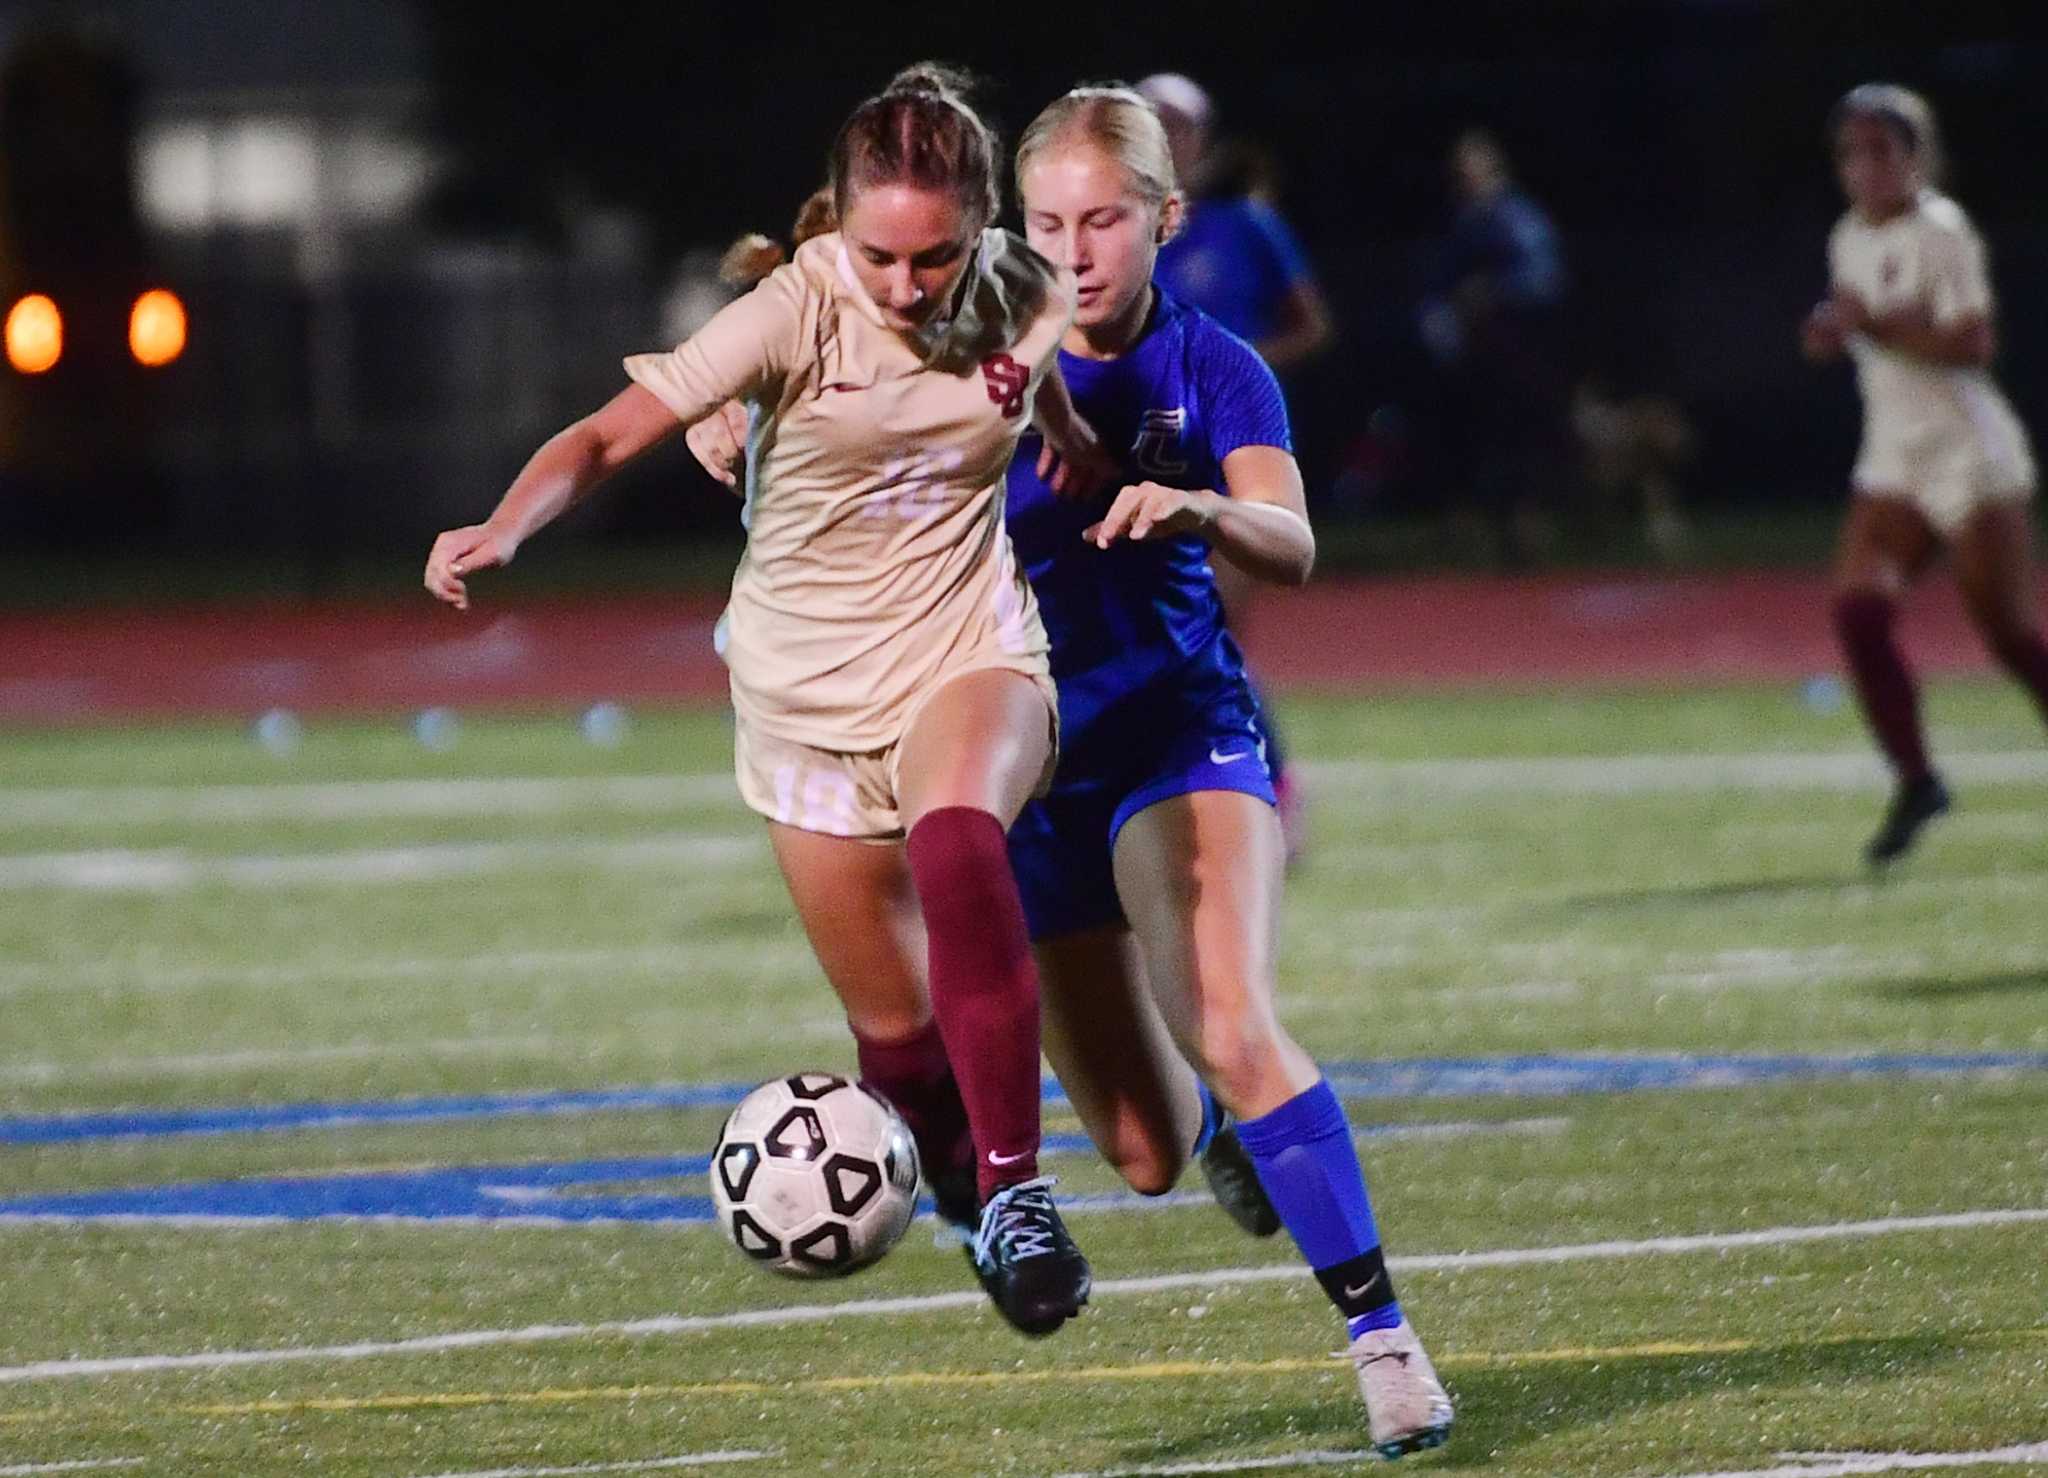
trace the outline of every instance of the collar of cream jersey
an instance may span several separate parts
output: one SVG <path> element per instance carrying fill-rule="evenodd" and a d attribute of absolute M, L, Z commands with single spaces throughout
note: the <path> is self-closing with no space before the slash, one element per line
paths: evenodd
<path fill-rule="evenodd" d="M 977 325 L 975 285 L 990 274 L 992 243 L 998 233 L 984 229 L 975 249 L 974 258 L 956 282 L 950 312 L 935 316 L 915 330 L 906 331 L 889 325 L 882 311 L 859 280 L 843 238 L 839 243 L 835 267 L 843 284 L 875 322 L 902 336 L 926 359 L 934 357 L 956 331 L 973 332 Z"/>

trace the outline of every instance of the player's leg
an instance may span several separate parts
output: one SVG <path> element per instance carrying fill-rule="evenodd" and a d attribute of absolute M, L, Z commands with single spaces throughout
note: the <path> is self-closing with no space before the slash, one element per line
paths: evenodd
<path fill-rule="evenodd" d="M 1440 1443 L 1450 1429 L 1452 1408 L 1395 1296 L 1349 1124 L 1331 1086 L 1278 1020 L 1274 1004 L 1274 959 L 1282 861 L 1279 824 L 1267 799 L 1240 791 L 1212 789 L 1167 796 L 1135 812 L 1120 829 L 1113 848 L 1117 883 L 1164 1018 L 1188 1057 L 1237 1120 L 1236 1133 L 1281 1219 L 1347 1325 L 1374 1441 L 1388 1456 Z"/>
<path fill-rule="evenodd" d="M 1057 1214 L 1037 1163 L 1040 1140 L 1040 991 L 1022 904 L 1007 853 L 1004 833 L 1045 774 L 1053 757 L 1050 695 L 1031 679 L 1011 671 L 985 670 L 956 677 L 928 699 L 912 719 L 897 749 L 896 788 L 911 875 L 926 925 L 932 1010 L 962 1094 L 977 1153 L 977 1181 L 983 1205 L 973 1251 L 977 1272 L 1007 1318 L 1026 1333 L 1049 1333 L 1087 1301 L 1090 1271 Z"/>
<path fill-rule="evenodd" d="M 1137 944 L 1121 922 L 1038 940 L 1036 949 L 1044 996 L 1044 1050 L 1076 1114 L 1097 1149 L 1135 1191 L 1148 1195 L 1163 1195 L 1175 1186 L 1192 1153 L 1199 1153 L 1205 1129 L 1205 1094 L 1194 1072 L 1173 1041 L 1147 991 Z"/>
<path fill-rule="evenodd" d="M 1971 514 L 1951 541 L 1952 564 L 1967 610 L 1991 653 L 2028 692 L 2044 718 L 2048 720 L 2048 644 L 2043 641 L 2036 613 L 2031 548 L 2033 532 L 2028 504 L 2022 500 L 1984 503 Z"/>
<path fill-rule="evenodd" d="M 1249 671 L 1246 679 L 1252 682 L 1259 702 L 1266 761 L 1272 778 L 1289 867 L 1299 862 L 1307 847 L 1308 831 L 1306 797 L 1298 769 L 1291 765 L 1276 713 Z M 1259 582 L 1222 558 L 1211 560 L 1217 590 L 1231 630 L 1240 640 L 1251 626 L 1253 605 L 1261 590 Z"/>
<path fill-rule="evenodd" d="M 1888 863 L 1909 849 L 1925 825 L 1948 808 L 1950 798 L 1928 760 L 1917 685 L 1899 649 L 1894 632 L 1899 601 L 1936 552 L 1939 540 L 1924 514 L 1903 494 L 1861 492 L 1852 499 L 1835 560 L 1833 619 L 1863 715 L 1895 775 L 1897 786 L 1884 822 L 1865 850 L 1872 864 Z"/>
<path fill-rule="evenodd" d="M 924 924 L 903 846 L 821 834 L 770 822 L 771 846 L 815 955 L 840 1001 L 855 1039 L 862 1080 L 895 1105 L 913 1133 L 929 1189 L 948 1220 L 971 1226 L 979 1209 L 974 1187 L 975 1157 L 964 1105 L 931 1010 L 925 979 L 927 949 Z"/>

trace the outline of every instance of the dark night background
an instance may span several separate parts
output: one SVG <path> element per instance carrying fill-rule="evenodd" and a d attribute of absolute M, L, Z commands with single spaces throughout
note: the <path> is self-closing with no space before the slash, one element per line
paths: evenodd
<path fill-rule="evenodd" d="M 1854 82 L 1883 77 L 1923 89 L 1942 117 L 1955 193 L 1989 236 L 2006 333 L 2001 378 L 2030 424 L 2048 396 L 2041 161 L 2048 150 L 2048 58 L 2025 5 L 1906 6 L 1749 0 L 1263 7 L 703 6 L 636 0 L 541 8 L 442 0 L 349 5 L 147 0 L 94 6 L 0 6 L 0 34 L 17 49 L 61 19 L 130 71 L 125 137 L 169 98 L 221 118 L 238 106 L 333 113 L 372 93 L 435 153 L 435 171 L 401 218 L 370 227 L 240 223 L 146 233 L 141 251 L 193 306 L 193 349 L 134 418 L 170 447 L 141 470 L 122 460 L 132 536 L 200 550 L 221 542 L 402 546 L 452 511 L 483 510 L 532 444 L 618 386 L 617 356 L 660 340 L 656 301 L 684 253 L 787 222 L 843 113 L 905 62 L 932 55 L 965 63 L 990 79 L 983 100 L 1009 138 L 1039 105 L 1074 82 L 1183 69 L 1212 88 L 1222 129 L 1266 145 L 1282 171 L 1284 203 L 1338 312 L 1340 342 L 1290 387 L 1311 487 L 1331 520 L 1430 514 L 1452 493 L 1432 448 L 1414 306 L 1450 204 L 1442 164 L 1451 137 L 1475 122 L 1498 131 L 1525 186 L 1562 228 L 1572 277 L 1570 371 L 1677 399 L 1700 432 L 1686 495 L 1695 506 L 1821 506 L 1838 497 L 1854 441 L 1855 407 L 1846 372 L 1812 372 L 1794 354 L 1793 326 L 1822 286 L 1824 235 L 1840 209 L 1820 131 L 1828 104 Z M 667 458 L 588 527 L 652 538 L 727 527 L 729 508 L 672 494 L 695 474 Z M 7 129 L 13 289 L 49 204 L 23 188 L 58 141 L 47 128 Z M 1382 406 L 1406 429 L 1396 468 L 1363 491 L 1339 477 Z M 80 534 L 79 519 L 15 517 L 0 533 L 61 543 Z M 72 437 L 137 446 L 73 406 Z M 15 461 L 16 504 L 52 496 Z M 496 281 L 480 328 L 477 282 Z M 591 223 L 625 223 L 622 247 Z"/>

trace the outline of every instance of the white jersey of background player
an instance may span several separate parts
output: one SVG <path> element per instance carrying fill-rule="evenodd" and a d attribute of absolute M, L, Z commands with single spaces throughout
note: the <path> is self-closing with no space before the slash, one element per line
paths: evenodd
<path fill-rule="evenodd" d="M 1864 403 L 1864 439 L 1852 480 L 1859 491 L 1908 495 L 1939 532 L 1951 534 L 1982 499 L 2026 499 L 2033 487 L 2033 470 L 2025 433 L 1987 368 L 1977 364 L 1937 364 L 1858 331 L 1847 339 Z M 1835 291 L 1855 295 L 1875 318 L 1918 310 L 1935 328 L 1994 317 L 1983 243 L 1958 203 L 1929 187 L 1923 187 L 1905 212 L 1874 224 L 1852 207 L 1835 227 L 1829 246 L 1830 278 Z"/>
<path fill-rule="evenodd" d="M 1998 339 L 1982 244 L 1960 208 L 1933 188 L 1940 161 L 1934 116 L 1924 100 L 1903 88 L 1876 83 L 1856 88 L 1837 103 L 1828 126 L 1837 174 L 1851 208 L 1830 238 L 1830 295 L 1809 314 L 1802 328 L 1802 348 L 1815 361 L 1852 356 L 1866 407 L 1864 435 L 1835 565 L 1834 621 L 1865 717 L 1898 780 L 1893 801 L 1865 856 L 1879 866 L 1906 853 L 1924 826 L 1950 808 L 1950 794 L 1930 763 L 1916 686 L 1893 636 L 1898 600 L 1944 551 L 1968 613 L 1990 651 L 2048 716 L 2048 654 L 2035 621 L 2029 510 L 2034 474 L 2024 431 L 1989 374 Z"/>

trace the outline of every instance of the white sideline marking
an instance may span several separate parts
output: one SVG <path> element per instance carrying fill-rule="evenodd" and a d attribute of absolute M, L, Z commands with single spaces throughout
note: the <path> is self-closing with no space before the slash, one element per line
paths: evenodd
<path fill-rule="evenodd" d="M 432 1478 L 558 1478 L 562 1475 L 572 1475 L 666 1470 L 760 1460 L 776 1454 L 765 1451 L 743 1450 L 723 1450 L 681 1455 L 660 1459 L 599 1463 L 565 1466 L 504 1468 L 432 1475 Z"/>
<path fill-rule="evenodd" d="M 1058 1475 L 1058 1478 L 1156 1478 L 1168 1478 L 1172 1475 L 1192 1475 L 1246 1472 L 1293 1467 L 1326 1466 L 1377 1461 L 1378 1454 L 1369 1449 L 1352 1451 L 1332 1450 L 1307 1451 L 1256 1458 L 1183 1462 L 1170 1464 L 1133 1466 Z"/>
<path fill-rule="evenodd" d="M 252 1366 L 318 1359 L 341 1360 L 586 1338 L 626 1338 L 693 1333 L 710 1330 L 814 1324 L 852 1317 L 886 1317 L 984 1306 L 985 1294 L 965 1290 L 951 1293 L 737 1311 L 733 1313 L 467 1331 L 402 1340 L 187 1354 L 53 1360 L 0 1368 L 0 1384 L 101 1375 Z M 1397 1256 L 1387 1260 L 1394 1271 L 1437 1271 L 1544 1264 L 1796 1244 L 1915 1231 L 1950 1230 L 2048 1222 L 2048 1207 L 1999 1209 L 1734 1232 L 1518 1249 Z M 1305 1278 L 1309 1271 L 1299 1264 L 1287 1263 L 1096 1282 L 1093 1295 L 1141 1294 Z"/>
<path fill-rule="evenodd" d="M 0 825 L 70 827 L 148 823 L 235 824 L 254 822 L 488 815 L 544 816 L 596 810 L 638 815 L 723 803 L 739 810 L 733 779 L 724 772 L 674 775 L 337 782 L 206 786 L 0 787 Z M 1861 749 L 1833 752 L 1773 752 L 1392 761 L 1304 761 L 1301 766 L 1311 783 L 1436 792 L 1532 791 L 1552 794 L 1619 795 L 1733 790 L 1883 790 L 1890 781 L 1875 753 Z M 1963 751 L 1943 756 L 1943 774 L 1969 784 L 2048 781 L 2048 751 Z"/>
<path fill-rule="evenodd" d="M 223 824 L 288 821 L 560 814 L 565 811 L 605 811 L 637 815 L 728 801 L 738 809 L 737 787 L 729 772 L 674 775 L 529 779 L 507 778 L 183 786 L 127 786 L 0 789 L 0 825 L 72 827 L 158 823 Z"/>
<path fill-rule="evenodd" d="M 1762 1469 L 1684 1475 L 1684 1478 L 1846 1478 L 1851 1475 L 1992 1465 L 2048 1465 L 2048 1441 L 1971 1452 L 1953 1453 L 1855 1453 L 1830 1456 L 1822 1454 L 1785 1454 L 1819 1459 Z"/>
<path fill-rule="evenodd" d="M 199 1074 L 318 1062 L 371 1060 L 392 1057 L 449 1057 L 537 1052 L 557 1044 L 559 1038 L 533 1034 L 418 1041 L 367 1042 L 291 1049 L 251 1049 L 219 1053 L 107 1059 L 73 1064 L 42 1062 L 0 1064 L 0 1083 L 48 1086 L 59 1082 Z"/>
<path fill-rule="evenodd" d="M 812 957 L 800 934 L 785 939 L 703 940 L 693 944 L 615 948 L 574 948 L 469 953 L 458 956 L 410 956 L 382 960 L 330 959 L 291 965 L 262 965 L 228 969 L 201 965 L 157 968 L 145 960 L 120 965 L 97 960 L 61 964 L 0 962 L 0 998 L 32 990 L 80 988 L 149 995 L 207 988 L 287 987 L 353 981 L 373 982 L 537 974 L 561 971 L 620 972 L 662 972 L 700 965 L 723 952 L 755 963 L 782 952 L 807 960 Z"/>
<path fill-rule="evenodd" d="M 603 840 L 458 843 L 306 853 L 211 856 L 179 848 L 148 850 L 112 849 L 61 853 L 0 855 L 0 889 L 52 888 L 155 893 L 183 891 L 202 886 L 253 888 L 432 881 L 544 866 L 605 869 L 723 863 L 750 859 L 766 852 L 760 837 L 669 833 L 649 837 Z"/>
<path fill-rule="evenodd" d="M 142 1457 L 129 1458 L 76 1460 L 37 1464 L 19 1464 L 0 1466 L 0 1478 L 25 1478 L 29 1475 L 36 1475 L 139 1466 L 145 1461 Z"/>

